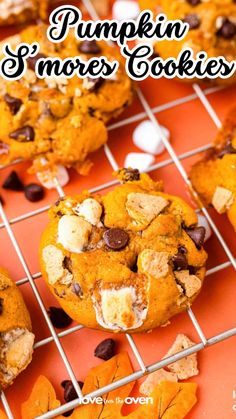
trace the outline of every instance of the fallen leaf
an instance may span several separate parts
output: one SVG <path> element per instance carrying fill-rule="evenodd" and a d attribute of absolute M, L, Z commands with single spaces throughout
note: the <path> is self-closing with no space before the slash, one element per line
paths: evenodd
<path fill-rule="evenodd" d="M 180 383 L 163 381 L 159 385 L 157 389 L 158 405 L 158 412 L 157 419 L 183 419 L 197 402 L 196 394 L 197 384 L 193 383 Z"/>
<path fill-rule="evenodd" d="M 44 376 L 40 375 L 34 385 L 28 400 L 23 403 L 21 407 L 21 411 L 22 419 L 33 419 L 37 416 L 41 415 L 60 406 L 61 404 L 59 400 L 57 400 L 55 391 L 52 385 L 48 379 Z"/>

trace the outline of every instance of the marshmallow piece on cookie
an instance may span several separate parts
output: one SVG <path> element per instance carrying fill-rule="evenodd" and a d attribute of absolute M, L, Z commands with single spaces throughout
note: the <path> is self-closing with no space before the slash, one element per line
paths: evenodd
<path fill-rule="evenodd" d="M 67 169 L 64 166 L 60 165 L 56 165 L 54 170 L 53 171 L 49 170 L 41 171 L 43 172 L 38 172 L 36 175 L 38 179 L 43 186 L 48 189 L 52 189 L 57 187 L 56 186 L 54 179 L 56 178 L 61 187 L 64 187 L 69 181 L 69 177 Z"/>
<path fill-rule="evenodd" d="M 229 190 L 225 188 L 217 186 L 217 187 L 215 190 L 212 200 L 212 204 L 216 210 L 219 214 L 222 214 L 228 210 L 233 203 L 234 200 L 233 193 Z"/>
<path fill-rule="evenodd" d="M 146 379 L 144 380 L 139 389 L 140 393 L 145 394 L 143 395 L 149 396 L 153 391 L 157 385 L 164 381 L 178 382 L 178 378 L 176 374 L 165 370 L 162 368 L 148 375 Z"/>
<path fill-rule="evenodd" d="M 142 193 L 131 193 L 127 196 L 126 207 L 127 211 L 131 218 L 135 220 L 139 224 L 143 224 L 148 225 L 156 216 L 160 214 L 163 210 L 169 203 L 166 199 L 160 196 L 151 195 Z"/>
<path fill-rule="evenodd" d="M 92 225 L 82 218 L 75 215 L 65 215 L 60 218 L 58 225 L 58 243 L 62 244 L 65 249 L 71 252 L 77 253 L 81 253 L 88 243 L 90 234 L 92 229 Z"/>
<path fill-rule="evenodd" d="M 155 161 L 155 159 L 153 155 L 145 153 L 130 153 L 126 156 L 125 160 L 124 165 L 125 168 L 129 168 L 129 167 L 137 169 L 141 172 L 145 172 Z"/>
<path fill-rule="evenodd" d="M 197 355 L 198 354 L 194 353 L 177 361 L 173 363 L 168 365 L 168 370 L 177 375 L 178 379 L 182 380 L 190 378 L 190 377 L 198 375 L 199 372 L 197 362 Z M 172 346 L 164 357 L 164 359 L 177 353 L 194 345 L 195 343 L 189 339 L 186 335 L 182 334 L 178 334 L 175 341 Z"/>
<path fill-rule="evenodd" d="M 136 127 L 133 133 L 133 141 L 136 147 L 140 148 L 143 151 L 152 154 L 157 155 L 162 153 L 165 149 L 164 143 L 162 142 L 161 137 L 152 121 L 143 121 Z M 162 126 L 161 127 L 163 134 L 168 141 L 170 138 L 170 133 L 168 129 Z"/>
<path fill-rule="evenodd" d="M 112 11 L 112 15 L 114 19 L 121 21 L 122 20 L 132 19 L 136 19 L 140 13 L 140 9 L 138 3 L 134 1 L 128 0 L 116 0 L 113 5 Z"/>
<path fill-rule="evenodd" d="M 43 259 L 45 264 L 45 268 L 47 272 L 48 276 L 48 280 L 51 285 L 53 285 L 57 282 L 60 281 L 61 284 L 67 285 L 71 283 L 73 278 L 73 276 L 64 266 L 64 261 L 65 257 L 61 249 L 57 248 L 58 247 L 51 245 L 47 245 L 43 250 Z"/>
<path fill-rule="evenodd" d="M 77 205 L 73 210 L 77 215 L 82 217 L 88 222 L 93 225 L 98 225 L 100 222 L 101 215 L 103 210 L 101 205 L 96 200 L 91 198 L 86 198 L 82 203 Z"/>
<path fill-rule="evenodd" d="M 25 329 L 16 329 L 14 332 L 14 330 L 4 334 L 4 338 L 3 339 L 6 344 L 6 364 L 10 374 L 17 375 L 20 370 L 28 364 L 32 357 L 34 340 L 34 334 Z"/>
<path fill-rule="evenodd" d="M 205 216 L 201 214 L 197 214 L 198 222 L 198 227 L 203 227 L 205 228 L 205 232 L 204 243 L 211 237 L 212 233 L 212 232 L 211 228 Z"/>
<path fill-rule="evenodd" d="M 169 270 L 169 254 L 166 252 L 157 252 L 150 249 L 145 249 L 139 254 L 138 261 L 138 266 L 142 272 L 146 273 L 158 279 L 164 277 L 168 274 Z"/>
<path fill-rule="evenodd" d="M 200 290 L 201 286 L 201 280 L 195 275 L 190 275 L 188 270 L 182 270 L 180 271 L 175 271 L 175 276 L 183 289 L 184 289 L 185 293 L 186 296 L 190 298 L 194 295 Z"/>

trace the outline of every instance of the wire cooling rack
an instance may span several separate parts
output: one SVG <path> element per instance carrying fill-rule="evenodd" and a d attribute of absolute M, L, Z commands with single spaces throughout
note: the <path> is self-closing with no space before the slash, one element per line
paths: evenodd
<path fill-rule="evenodd" d="M 73 369 L 65 352 L 60 342 L 60 338 L 71 334 L 83 328 L 80 324 L 59 333 L 56 332 L 51 322 L 39 291 L 34 280 L 41 277 L 41 272 L 31 274 L 27 261 L 24 257 L 21 248 L 12 228 L 12 225 L 19 222 L 36 216 L 46 211 L 50 206 L 45 206 L 35 210 L 23 214 L 9 220 L 0 202 L 0 215 L 2 219 L 2 223 L 0 223 L 0 229 L 5 229 L 9 237 L 21 266 L 26 276 L 15 283 L 19 286 L 29 283 L 44 317 L 46 323 L 50 332 L 50 336 L 35 343 L 35 349 L 47 345 L 52 342 L 54 342 L 64 365 L 78 395 L 77 399 L 65 404 L 60 407 L 40 416 L 41 419 L 49 419 L 66 412 L 78 406 L 82 403 L 83 397 L 98 397 L 121 386 L 138 379 L 148 374 L 168 365 L 173 362 L 200 351 L 206 347 L 214 345 L 224 340 L 236 335 L 236 328 L 232 328 L 207 339 L 203 332 L 201 327 L 191 308 L 188 309 L 187 313 L 199 337 L 199 343 L 174 355 L 151 364 L 152 365 L 146 365 L 132 335 L 125 334 L 134 356 L 139 366 L 139 370 L 125 377 L 84 396 L 83 396 Z M 193 84 L 194 93 L 160 106 L 151 108 L 142 91 L 138 86 L 137 91 L 137 95 L 144 111 L 115 123 L 109 126 L 107 130 L 111 131 L 138 121 L 147 118 L 154 123 L 157 133 L 161 137 L 170 158 L 151 166 L 147 171 L 150 172 L 174 164 L 190 191 L 197 197 L 196 193 L 193 189 L 182 163 L 182 160 L 186 159 L 210 148 L 210 144 L 199 147 L 179 155 L 177 155 L 171 144 L 164 135 L 156 118 L 155 114 L 162 111 L 187 103 L 194 99 L 199 99 L 206 111 L 212 119 L 217 128 L 221 128 L 221 123 L 214 109 L 208 100 L 208 96 L 223 88 L 217 87 L 202 89 L 199 85 Z M 216 266 L 208 270 L 206 274 L 208 276 L 232 266 L 236 271 L 236 261 L 230 249 L 209 213 L 207 208 L 202 207 L 201 211 L 207 219 L 219 243 L 227 257 L 227 261 Z M 104 145 L 104 151 L 110 165 L 113 170 L 118 170 L 118 165 L 112 152 L 108 145 Z M 14 417 L 6 396 L 3 391 L 1 394 L 1 400 L 8 418 L 13 419 Z M 98 16 L 90 0 L 83 0 L 84 5 L 93 19 L 96 20 Z M 94 188 L 90 189 L 90 192 L 97 192 L 120 183 L 115 180 L 100 185 Z M 55 178 L 55 187 L 60 197 L 64 196 L 64 192 Z"/>

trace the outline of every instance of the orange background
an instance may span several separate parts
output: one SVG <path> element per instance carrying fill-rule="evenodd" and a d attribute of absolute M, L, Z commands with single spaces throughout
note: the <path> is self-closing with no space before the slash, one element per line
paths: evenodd
<path fill-rule="evenodd" d="M 149 79 L 139 84 L 151 107 L 157 108 L 157 120 L 170 129 L 172 146 L 178 155 L 212 142 L 217 131 L 212 120 L 195 94 L 192 86 L 173 81 L 164 80 L 156 81 Z M 198 403 L 190 413 L 189 419 L 235 419 L 236 414 L 233 410 L 233 390 L 236 390 L 236 364 L 235 359 L 236 336 L 206 349 L 198 355 L 200 374 L 191 380 L 198 383 Z M 235 299 L 236 275 L 232 266 L 206 278 L 202 292 L 193 306 L 193 310 L 207 338 L 235 326 Z M 63 395 L 60 385 L 61 380 L 69 378 L 54 342 L 35 350 L 32 364 L 18 378 L 15 383 L 6 393 L 9 404 L 16 418 L 20 418 L 20 405 L 27 397 L 38 374 L 44 374 L 51 380 L 61 400 Z M 134 369 L 139 369 L 124 335 L 114 336 L 108 333 L 83 329 L 60 340 L 78 379 L 83 381 L 89 369 L 103 361 L 94 357 L 93 352 L 97 344 L 106 337 L 113 337 L 117 343 L 117 352 L 124 349 L 129 352 Z M 184 333 L 197 343 L 199 339 L 187 314 L 182 314 L 173 319 L 170 326 L 158 329 L 148 334 L 134 335 L 134 339 L 147 366 L 161 359 L 171 345 L 178 333 Z M 11 225 L 32 274 L 39 271 L 38 249 L 41 232 L 47 223 L 47 213 L 42 213 Z M 91 156 L 94 164 L 89 177 L 82 177 L 71 171 L 69 184 L 63 189 L 69 194 L 92 188 L 112 180 L 112 170 L 103 149 Z M 25 213 L 52 204 L 57 198 L 57 191 L 46 191 L 44 200 L 37 203 L 28 203 L 22 193 L 0 190 L 5 202 L 4 208 L 10 221 Z M 109 131 L 109 146 L 117 162 L 121 167 L 127 152 L 138 151 L 132 141 L 132 132 L 140 121 Z M 15 280 L 23 278 L 25 274 L 4 227 L 0 229 L 0 265 L 8 269 Z M 163 178 L 167 193 L 179 194 L 193 205 L 185 184 L 173 163 L 160 169 L 153 171 L 151 175 L 155 179 Z M 36 342 L 50 336 L 47 326 L 29 284 L 25 283 L 21 288 L 31 314 L 34 332 L 36 336 Z M 236 88 L 230 87 L 207 95 L 219 118 L 222 120 L 235 100 Z M 205 246 L 209 254 L 208 269 L 227 261 L 227 256 L 223 251 L 216 237 L 212 236 Z M 235 257 L 235 234 L 226 217 L 217 215 L 214 211 L 209 211 Z M 58 304 L 49 293 L 41 277 L 34 281 L 47 307 Z M 25 183 L 36 180 L 34 176 L 30 176 L 27 172 L 28 164 L 24 163 L 14 167 Z M 120 119 L 121 120 L 140 113 L 144 110 L 136 97 L 133 104 Z M 187 171 L 191 165 L 200 156 L 196 156 L 181 161 Z M 7 168 L 0 171 L 0 185 L 12 169 Z M 162 162 L 170 157 L 165 151 L 161 156 L 156 156 L 156 162 Z M 185 98 L 187 102 L 179 105 L 175 101 Z"/>

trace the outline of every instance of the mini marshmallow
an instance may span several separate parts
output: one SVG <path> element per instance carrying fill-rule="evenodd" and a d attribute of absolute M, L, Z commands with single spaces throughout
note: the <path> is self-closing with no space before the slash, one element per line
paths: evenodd
<path fill-rule="evenodd" d="M 40 172 L 39 171 L 36 175 L 38 179 L 43 186 L 48 189 L 52 189 L 56 187 L 55 183 L 53 179 L 56 178 L 61 186 L 62 187 L 64 187 L 69 181 L 69 177 L 67 169 L 64 166 L 60 165 L 56 165 L 55 170 L 51 171 L 47 170 Z"/>
<path fill-rule="evenodd" d="M 86 221 L 81 217 L 74 215 L 65 215 L 59 220 L 58 227 L 58 243 L 62 244 L 65 249 L 71 252 L 77 253 L 81 253 L 88 243 L 89 239 L 89 236 L 91 232 L 92 228 L 91 224 Z"/>
<path fill-rule="evenodd" d="M 140 13 L 140 9 L 138 3 L 130 0 L 116 0 L 114 4 L 113 3 L 112 14 L 113 18 L 118 20 L 118 21 L 130 19 L 136 19 Z"/>
<path fill-rule="evenodd" d="M 204 227 L 206 232 L 205 235 L 204 242 L 205 242 L 211 237 L 212 233 L 211 227 L 210 226 L 205 216 L 200 214 L 197 214 L 198 220 L 198 226 Z"/>
<path fill-rule="evenodd" d="M 124 165 L 125 168 L 129 168 L 129 167 L 137 169 L 141 172 L 145 172 L 153 163 L 154 165 L 155 160 L 154 156 L 150 154 L 144 153 L 130 153 L 126 156 L 125 160 Z"/>
<path fill-rule="evenodd" d="M 84 200 L 81 204 L 77 205 L 77 207 L 73 209 L 75 213 L 79 216 L 83 217 L 86 221 L 93 225 L 98 225 L 100 222 L 101 215 L 103 210 L 101 205 L 95 199 L 89 198 Z"/>
<path fill-rule="evenodd" d="M 154 124 L 150 121 L 143 121 L 136 127 L 133 133 L 133 141 L 136 147 L 140 148 L 143 151 L 152 154 L 157 155 L 162 153 L 166 149 L 157 130 Z M 161 129 L 168 142 L 170 138 L 170 133 L 168 129 L 162 126 L 161 125 Z"/>

